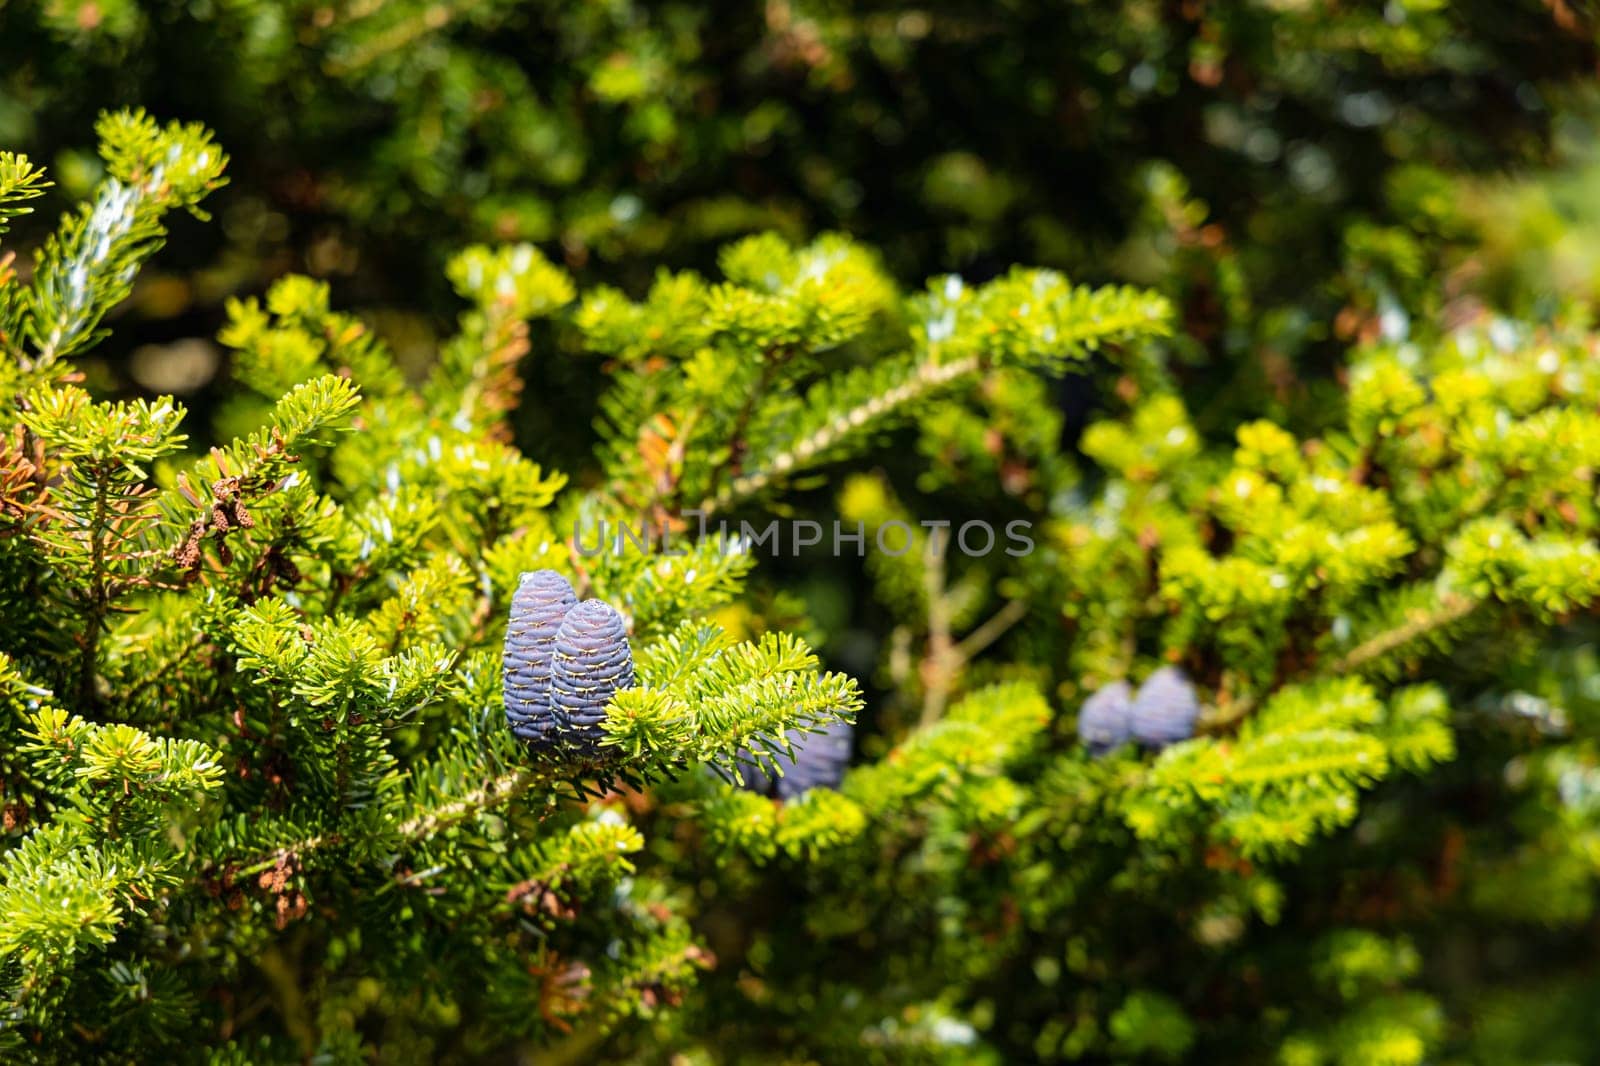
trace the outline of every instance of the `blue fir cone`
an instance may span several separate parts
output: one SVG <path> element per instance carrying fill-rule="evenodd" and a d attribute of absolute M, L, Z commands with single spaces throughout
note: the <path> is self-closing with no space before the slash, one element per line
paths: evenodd
<path fill-rule="evenodd" d="M 552 748 L 559 743 L 559 725 L 550 705 L 551 665 L 557 634 L 566 615 L 578 600 L 569 580 L 551 569 L 523 573 L 512 599 L 504 645 L 503 666 L 504 705 L 509 726 L 519 739 L 537 748 Z"/>
<path fill-rule="evenodd" d="M 607 706 L 617 692 L 634 686 L 634 668 L 624 620 L 614 608 L 600 600 L 585 600 L 569 610 L 555 639 L 550 688 L 551 706 L 567 743 L 589 755 L 598 753 Z"/>
<path fill-rule="evenodd" d="M 1132 708 L 1134 691 L 1124 679 L 1103 685 L 1082 703 L 1077 724 L 1079 738 L 1091 755 L 1101 756 L 1126 743 L 1133 738 Z"/>
<path fill-rule="evenodd" d="M 815 787 L 835 788 L 840 784 L 851 759 L 854 728 L 849 722 L 833 721 L 817 732 L 791 731 L 788 739 L 796 755 L 793 767 L 780 767 L 784 773 L 774 783 L 775 796 L 786 800 L 796 798 Z"/>
<path fill-rule="evenodd" d="M 792 728 L 784 735 L 795 757 L 792 764 L 784 754 L 773 756 L 782 775 L 770 774 L 760 767 L 750 752 L 740 752 L 736 760 L 743 782 L 741 788 L 767 796 L 787 800 L 797 798 L 811 789 L 821 787 L 836 788 L 840 783 L 852 757 L 854 727 L 848 722 L 835 720 L 816 732 Z"/>
<path fill-rule="evenodd" d="M 1196 690 L 1183 671 L 1175 666 L 1165 666 L 1152 673 L 1140 688 L 1133 704 L 1131 718 L 1133 736 L 1146 746 L 1158 750 L 1193 736 L 1200 711 L 1200 706 Z"/>

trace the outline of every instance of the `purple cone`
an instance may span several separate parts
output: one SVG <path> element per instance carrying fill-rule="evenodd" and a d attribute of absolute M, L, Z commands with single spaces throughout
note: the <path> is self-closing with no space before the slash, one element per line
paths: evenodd
<path fill-rule="evenodd" d="M 505 711 L 510 728 L 518 738 L 538 748 L 550 748 L 559 744 L 559 725 L 550 705 L 551 665 L 557 634 L 567 613 L 578 601 L 568 579 L 551 569 L 523 573 L 511 603 L 503 656 L 503 686 Z"/>
<path fill-rule="evenodd" d="M 1154 672 L 1141 686 L 1133 703 L 1131 718 L 1133 736 L 1145 746 L 1158 750 L 1193 736 L 1201 707 L 1194 687 L 1182 670 L 1174 666 L 1165 666 Z"/>
<path fill-rule="evenodd" d="M 789 737 L 796 756 L 793 768 L 784 768 L 784 774 L 774 783 L 777 798 L 792 799 L 816 787 L 837 788 L 851 760 L 854 727 L 848 722 L 834 720 L 818 732 L 803 732 Z"/>
<path fill-rule="evenodd" d="M 590 755 L 597 754 L 603 735 L 601 724 L 614 693 L 634 686 L 634 668 L 625 624 L 619 612 L 601 600 L 585 600 L 569 610 L 555 639 L 551 671 L 550 698 L 552 710 L 560 724 L 562 738 L 573 747 Z"/>
<path fill-rule="evenodd" d="M 816 732 L 791 728 L 785 736 L 795 756 L 792 765 L 784 755 L 775 756 L 783 776 L 773 775 L 758 767 L 753 756 L 742 751 L 736 760 L 747 790 L 786 800 L 795 798 L 817 787 L 837 788 L 851 760 L 854 728 L 849 722 L 835 720 Z"/>
<path fill-rule="evenodd" d="M 1133 736 L 1132 712 L 1133 690 L 1124 679 L 1105 684 L 1084 701 L 1079 713 L 1077 725 L 1079 738 L 1092 756 L 1103 755 L 1128 742 Z"/>

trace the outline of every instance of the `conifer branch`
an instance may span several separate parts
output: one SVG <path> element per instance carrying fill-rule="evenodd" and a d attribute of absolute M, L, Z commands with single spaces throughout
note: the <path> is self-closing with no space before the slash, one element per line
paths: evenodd
<path fill-rule="evenodd" d="M 945 589 L 945 555 L 951 545 L 936 543 L 941 531 L 936 529 L 923 559 L 923 580 L 928 622 L 928 651 L 923 667 L 924 698 L 920 718 L 920 725 L 927 728 L 942 716 L 959 663 L 955 656 L 951 630 L 950 608 Z"/>
<path fill-rule="evenodd" d="M 735 477 L 727 487 L 702 502 L 699 509 L 707 515 L 726 510 L 744 500 L 757 496 L 790 474 L 808 467 L 815 458 L 827 452 L 848 435 L 979 371 L 983 365 L 979 356 L 967 356 L 947 362 L 926 361 L 919 363 L 910 377 L 888 390 L 858 403 L 764 462 L 764 468 Z"/>
<path fill-rule="evenodd" d="M 105 114 L 97 126 L 109 175 L 100 187 L 92 205 L 69 217 L 40 251 L 24 329 L 35 343 L 35 353 L 22 361 L 25 371 L 45 369 L 93 341 L 102 316 L 128 295 L 139 264 L 157 250 L 164 238 L 163 217 L 174 208 L 196 211 L 199 201 L 222 183 L 227 159 L 202 127 L 175 123 L 162 127 L 141 111 Z"/>
<path fill-rule="evenodd" d="M 1410 614 L 1403 623 L 1369 638 L 1349 651 L 1334 664 L 1334 673 L 1340 675 L 1352 673 L 1413 641 L 1429 635 L 1463 620 L 1481 606 L 1483 600 L 1447 590 L 1441 595 L 1436 609 L 1430 612 Z"/>
<path fill-rule="evenodd" d="M 460 797 L 404 821 L 394 831 L 395 838 L 403 842 L 417 842 L 517 798 L 537 785 L 551 784 L 559 776 L 551 771 L 520 769 L 499 775 L 487 784 Z M 273 849 L 271 853 L 247 862 L 235 871 L 236 877 L 249 877 L 277 867 L 288 861 L 299 862 L 303 857 L 328 847 L 340 846 L 351 842 L 347 834 L 334 832 L 314 835 Z"/>
<path fill-rule="evenodd" d="M 956 659 L 961 662 L 970 661 L 1025 618 L 1030 606 L 1027 600 L 1016 599 L 1009 601 L 994 614 L 960 641 L 953 650 Z"/>
<path fill-rule="evenodd" d="M 101 632 L 110 598 L 107 588 L 107 552 L 109 487 L 106 478 L 95 478 L 93 501 L 86 534 L 90 549 L 85 628 L 82 641 L 78 690 L 78 705 L 88 709 L 96 704 L 95 680 L 98 663 Z"/>
<path fill-rule="evenodd" d="M 398 833 L 402 840 L 414 841 L 459 824 L 485 811 L 515 799 L 537 785 L 551 783 L 557 776 L 551 772 L 521 769 L 498 776 L 488 784 L 454 801 L 412 818 L 400 825 Z"/>

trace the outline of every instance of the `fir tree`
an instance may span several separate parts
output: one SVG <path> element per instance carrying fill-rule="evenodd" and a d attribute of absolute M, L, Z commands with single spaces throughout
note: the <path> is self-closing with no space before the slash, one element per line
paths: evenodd
<path fill-rule="evenodd" d="M 105 177 L 22 270 L 0 267 L 4 445 L 0 452 L 0 1052 L 19 1061 L 130 1061 L 203 1053 L 218 1062 L 473 1061 L 523 1048 L 545 1058 L 978 1062 L 1086 1058 L 1421 1063 L 1458 1041 L 1462 1015 L 1421 966 L 1434 905 L 1464 922 L 1592 924 L 1593 772 L 1587 744 L 1543 744 L 1573 727 L 1536 688 L 1586 674 L 1582 626 L 1600 594 L 1594 471 L 1600 468 L 1600 375 L 1582 330 L 1470 322 L 1352 351 L 1337 414 L 1307 433 L 1261 418 L 1202 433 L 1168 371 L 1176 316 L 1161 295 L 1017 267 L 981 285 L 942 275 L 907 295 L 871 250 L 837 235 L 798 245 L 769 233 L 728 244 L 716 278 L 664 270 L 640 296 L 576 282 L 529 244 L 465 249 L 446 272 L 465 310 L 421 381 L 320 282 L 293 274 L 230 306 L 222 333 L 240 393 L 215 444 L 173 399 L 99 400 L 78 369 L 179 209 L 197 213 L 228 162 L 206 131 L 122 111 L 100 122 Z M 906 551 L 868 553 L 861 570 L 892 619 L 870 712 L 859 681 L 826 669 L 787 606 L 761 600 L 761 560 L 826 475 L 844 474 L 826 516 L 872 542 L 903 529 Z M 514 446 L 510 425 L 539 319 L 601 361 L 598 477 L 576 486 Z M 966 524 L 919 509 L 960 499 L 989 468 L 1029 527 L 1029 550 L 964 552 Z M 1517 855 L 1472 822 L 1411 833 L 1433 787 L 1494 789 L 1530 834 Z M 1039 396 L 1061 372 L 1110 377 L 1112 398 L 1068 456 Z M 0 155 L 0 226 L 19 216 L 46 187 L 32 162 Z M 889 439 L 928 460 L 915 497 L 870 463 Z M 1458 899 L 1454 868 L 1470 860 L 1482 886 Z M 1517 775 L 1481 771 L 1518 742 Z M 667 536 L 623 537 L 642 517 Z M 1377 883 L 1399 861 L 1414 881 Z"/>

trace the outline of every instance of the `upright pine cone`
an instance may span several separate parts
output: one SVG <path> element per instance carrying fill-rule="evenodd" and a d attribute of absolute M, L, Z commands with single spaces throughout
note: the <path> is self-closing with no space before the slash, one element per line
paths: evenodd
<path fill-rule="evenodd" d="M 1133 704 L 1131 722 L 1133 736 L 1147 746 L 1158 750 L 1193 736 L 1201 708 L 1194 687 L 1182 670 L 1174 666 L 1165 666 L 1151 674 L 1140 688 Z"/>
<path fill-rule="evenodd" d="M 815 733 L 793 728 L 786 733 L 786 738 L 795 756 L 793 765 L 781 765 L 782 777 L 771 775 L 757 765 L 753 756 L 741 751 L 737 759 L 745 790 L 782 799 L 793 799 L 816 787 L 838 787 L 850 761 L 853 744 L 853 727 L 849 722 L 833 721 Z"/>
<path fill-rule="evenodd" d="M 833 721 L 818 732 L 792 731 L 789 738 L 795 753 L 795 764 L 785 769 L 774 785 L 776 796 L 785 800 L 795 798 L 816 787 L 837 788 L 849 764 L 853 745 L 853 727 L 849 722 Z"/>
<path fill-rule="evenodd" d="M 560 742 L 559 721 L 550 708 L 551 662 L 561 624 L 578 599 L 568 580 L 552 569 L 523 573 L 511 604 L 503 657 L 504 704 L 508 722 L 515 736 L 539 749 L 555 748 Z"/>
<path fill-rule="evenodd" d="M 590 755 L 596 754 L 603 735 L 601 725 L 609 702 L 616 692 L 634 686 L 634 673 L 631 651 L 623 619 L 614 608 L 600 600 L 585 600 L 569 610 L 555 639 L 550 692 L 552 711 L 561 724 L 562 736 L 576 749 Z"/>
<path fill-rule="evenodd" d="M 1133 739 L 1133 726 L 1131 718 L 1133 690 L 1125 680 L 1118 680 L 1102 686 L 1083 703 L 1079 713 L 1077 727 L 1080 740 L 1092 755 L 1101 756 Z"/>

